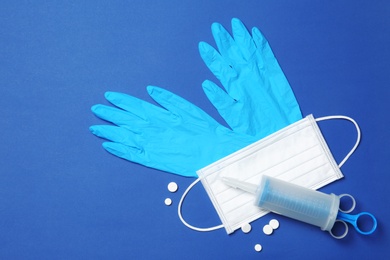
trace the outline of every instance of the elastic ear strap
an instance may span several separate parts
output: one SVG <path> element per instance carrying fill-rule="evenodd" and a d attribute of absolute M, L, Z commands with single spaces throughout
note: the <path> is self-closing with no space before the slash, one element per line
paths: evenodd
<path fill-rule="evenodd" d="M 354 152 L 357 148 L 360 142 L 361 138 L 361 132 L 359 126 L 355 120 L 349 117 L 340 115 L 335 115 L 333 116 L 328 116 L 324 117 L 316 118 L 316 121 L 320 121 L 332 119 L 342 119 L 347 120 L 351 122 L 355 125 L 357 132 L 357 139 L 355 144 L 348 154 L 345 157 L 339 164 L 338 167 L 341 168 L 344 164 Z"/>
<path fill-rule="evenodd" d="M 191 190 L 194 185 L 198 183 L 201 179 L 202 178 L 199 178 L 194 181 L 194 182 L 190 184 L 183 194 L 179 202 L 178 207 L 178 215 L 182 223 L 189 228 L 194 230 L 202 232 L 213 231 L 224 227 L 223 224 L 217 226 L 206 228 L 201 228 L 195 227 L 187 223 L 182 216 L 181 210 L 182 204 L 187 193 Z"/>

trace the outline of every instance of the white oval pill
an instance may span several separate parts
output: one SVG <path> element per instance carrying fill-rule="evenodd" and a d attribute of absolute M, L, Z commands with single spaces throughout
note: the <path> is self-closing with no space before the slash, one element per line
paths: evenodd
<path fill-rule="evenodd" d="M 254 251 L 260 252 L 262 250 L 262 246 L 260 244 L 256 244 L 254 248 L 256 250 Z"/>
<path fill-rule="evenodd" d="M 173 193 L 174 191 L 175 193 L 178 189 L 178 185 L 174 182 L 170 182 L 168 185 L 168 190 Z"/>
<path fill-rule="evenodd" d="M 273 229 L 277 229 L 279 226 L 279 221 L 275 219 L 272 219 L 269 223 L 269 224 Z"/>
<path fill-rule="evenodd" d="M 268 224 L 263 227 L 263 232 L 267 235 L 271 235 L 273 232 L 273 228 L 269 225 Z"/>
<path fill-rule="evenodd" d="M 249 233 L 251 230 L 251 225 L 248 223 L 244 224 L 241 228 L 242 232 L 247 233 Z"/>
<path fill-rule="evenodd" d="M 170 206 L 172 204 L 172 200 L 170 198 L 166 198 L 165 200 L 165 204 L 168 206 Z"/>

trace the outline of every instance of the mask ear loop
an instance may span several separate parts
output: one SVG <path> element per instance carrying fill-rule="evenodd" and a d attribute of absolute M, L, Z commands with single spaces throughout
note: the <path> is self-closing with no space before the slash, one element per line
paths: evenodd
<path fill-rule="evenodd" d="M 202 179 L 200 178 L 199 178 L 194 181 L 194 182 L 190 184 L 183 194 L 179 202 L 178 207 L 178 214 L 179 218 L 184 225 L 193 230 L 201 232 L 205 232 L 212 231 L 223 228 L 225 226 L 222 224 L 217 226 L 206 228 L 199 228 L 191 225 L 186 222 L 182 216 L 181 209 L 184 199 L 188 193 L 192 188 L 195 185 Z"/>
<path fill-rule="evenodd" d="M 317 121 L 317 122 L 325 120 L 334 119 L 342 119 L 347 120 L 351 122 L 355 125 L 357 132 L 357 139 L 355 144 L 348 154 L 345 157 L 338 165 L 339 168 L 341 168 L 344 164 L 355 151 L 357 148 L 360 142 L 361 138 L 361 132 L 359 126 L 355 120 L 349 117 L 340 115 L 336 115 L 334 116 L 327 116 L 314 119 Z"/>

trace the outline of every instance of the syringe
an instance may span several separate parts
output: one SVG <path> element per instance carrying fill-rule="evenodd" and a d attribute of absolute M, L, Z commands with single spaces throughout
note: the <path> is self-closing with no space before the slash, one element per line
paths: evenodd
<path fill-rule="evenodd" d="M 376 229 L 377 223 L 375 217 L 371 214 L 366 212 L 355 215 L 344 214 L 351 212 L 355 206 L 355 199 L 350 195 L 346 194 L 338 196 L 334 194 L 327 194 L 268 176 L 264 175 L 259 186 L 228 177 L 222 177 L 224 183 L 232 187 L 237 188 L 256 195 L 255 205 L 264 209 L 304 222 L 320 227 L 323 231 L 328 231 L 336 238 L 342 238 L 347 234 L 348 228 L 345 222 L 352 223 L 361 234 L 370 234 Z M 367 215 L 373 219 L 373 228 L 368 231 L 362 231 L 357 224 L 357 219 L 363 215 Z M 347 196 L 351 198 L 353 202 L 352 208 L 347 211 L 339 210 L 340 197 Z M 343 235 L 339 236 L 334 235 L 331 231 L 336 221 L 340 221 L 345 224 L 346 230 Z"/>

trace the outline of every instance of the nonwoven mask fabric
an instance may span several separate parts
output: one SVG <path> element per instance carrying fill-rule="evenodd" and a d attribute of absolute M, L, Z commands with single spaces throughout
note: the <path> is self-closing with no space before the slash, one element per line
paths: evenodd
<path fill-rule="evenodd" d="M 334 118 L 351 120 L 357 128 L 358 136 L 355 146 L 341 163 L 337 165 L 313 116 L 310 115 L 284 128 L 279 131 L 244 148 L 216 162 L 197 171 L 199 178 L 195 183 L 200 179 L 223 224 L 219 226 L 205 229 L 193 227 L 184 221 L 181 215 L 181 203 L 191 187 L 184 193 L 179 205 L 179 216 L 185 225 L 199 231 L 208 231 L 224 227 L 229 235 L 244 224 L 252 222 L 268 213 L 267 211 L 255 206 L 253 195 L 243 191 L 228 186 L 222 181 L 222 177 L 228 177 L 258 185 L 263 175 L 267 175 L 312 189 L 317 189 L 344 177 L 339 168 L 344 163 L 357 147 L 360 140 L 360 129 L 353 119 L 342 116 L 336 116 L 316 119 L 317 121 Z"/>

